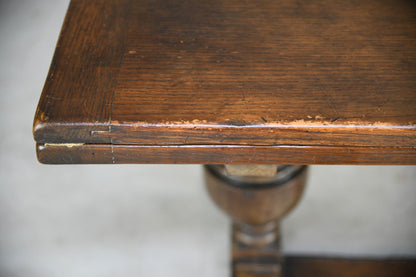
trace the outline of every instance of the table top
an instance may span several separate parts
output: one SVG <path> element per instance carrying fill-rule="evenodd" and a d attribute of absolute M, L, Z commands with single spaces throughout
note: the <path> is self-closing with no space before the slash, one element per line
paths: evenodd
<path fill-rule="evenodd" d="M 339 0 L 293 1 L 189 0 L 179 1 L 157 0 L 135 0 L 91 1 L 73 0 L 69 7 L 34 121 L 34 131 L 39 161 L 46 163 L 275 163 L 310 164 L 416 164 L 416 2 L 402 0 Z"/>

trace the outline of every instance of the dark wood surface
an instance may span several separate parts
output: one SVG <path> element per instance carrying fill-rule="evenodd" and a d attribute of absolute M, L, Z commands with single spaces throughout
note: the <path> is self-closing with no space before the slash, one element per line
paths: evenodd
<path fill-rule="evenodd" d="M 235 165 L 233 170 L 223 165 L 206 165 L 204 169 L 206 188 L 211 198 L 218 208 L 230 217 L 233 223 L 232 232 L 231 260 L 233 277 L 284 277 L 280 274 L 282 267 L 282 254 L 280 244 L 281 238 L 279 228 L 282 218 L 295 207 L 302 195 L 305 187 L 307 174 L 307 166 L 278 166 L 268 165 L 264 166 L 250 165 L 250 169 L 241 165 Z"/>
<path fill-rule="evenodd" d="M 39 162 L 53 164 L 82 164 L 86 163 L 99 164 L 224 164 L 338 164 L 365 165 L 411 165 L 416 164 L 416 148 L 408 148 L 339 147 L 311 146 L 254 146 L 218 145 L 213 146 L 197 145 L 167 146 L 146 145 L 88 144 L 48 144 L 37 144 L 37 153 Z"/>
<path fill-rule="evenodd" d="M 416 259 L 402 259 L 398 258 L 382 259 L 371 259 L 359 258 L 355 259 L 349 258 L 312 257 L 292 256 L 287 256 L 284 261 L 284 265 L 283 276 L 288 277 L 313 277 L 317 276 L 322 277 L 377 277 L 411 277 L 416 276 Z"/>
<path fill-rule="evenodd" d="M 34 135 L 36 141 L 71 141 L 110 142 L 109 138 L 96 137 L 95 133 L 108 132 L 109 128 L 115 91 L 123 55 L 129 21 L 130 0 L 117 0 L 113 1 L 93 0 L 89 1 L 75 0 L 70 3 L 53 58 L 34 120 Z"/>
<path fill-rule="evenodd" d="M 133 154 L 119 159 L 113 154 L 106 154 L 112 161 L 138 163 L 209 163 L 223 147 L 229 153 L 228 161 L 248 164 L 254 160 L 243 160 L 240 146 L 254 158 L 258 149 L 268 163 L 290 163 L 416 164 L 416 5 L 414 1 L 396 0 L 275 1 L 199 0 L 170 1 L 162 0 L 84 1 L 72 0 L 35 118 L 34 135 L 42 150 L 40 160 L 47 163 L 55 163 L 54 153 L 48 150 L 78 151 L 80 147 L 67 147 L 66 143 L 83 143 L 84 157 L 72 161 L 83 163 L 100 161 L 85 149 L 97 146 L 108 150 L 133 148 Z M 294 158 L 278 160 L 276 149 L 294 149 Z M 150 154 L 148 146 L 161 146 L 153 149 L 163 155 Z M 301 155 L 296 152 L 301 147 L 308 149 Z M 193 158 L 194 149 L 203 154 Z M 271 149 L 271 155 L 261 153 Z M 216 162 L 226 162 L 223 157 Z"/>

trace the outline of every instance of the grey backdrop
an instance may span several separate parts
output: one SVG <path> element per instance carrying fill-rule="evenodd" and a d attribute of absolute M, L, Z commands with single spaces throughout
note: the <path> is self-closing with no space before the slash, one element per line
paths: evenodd
<path fill-rule="evenodd" d="M 34 150 L 35 146 L 31 133 L 32 120 L 67 6 L 68 0 L 11 1 L 0 1 L 0 116 L 1 120 L 0 191 L 0 276 L 62 277 L 73 276 L 228 276 L 229 238 L 229 220 L 212 205 L 204 191 L 200 166 L 138 165 L 104 166 L 45 166 L 37 163 Z M 334 166 L 313 166 L 311 170 L 309 185 L 301 203 L 283 222 L 283 247 L 287 253 L 368 256 L 416 255 L 416 167 Z"/>

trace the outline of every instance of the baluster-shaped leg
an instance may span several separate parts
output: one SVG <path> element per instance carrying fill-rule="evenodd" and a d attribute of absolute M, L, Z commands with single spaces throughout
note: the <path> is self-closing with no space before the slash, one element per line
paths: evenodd
<path fill-rule="evenodd" d="M 282 257 L 279 245 L 279 220 L 296 205 L 304 189 L 307 166 L 283 165 L 206 165 L 205 169 L 206 183 L 210 196 L 217 205 L 233 219 L 232 238 L 232 268 L 234 277 L 280 277 L 282 269 Z"/>

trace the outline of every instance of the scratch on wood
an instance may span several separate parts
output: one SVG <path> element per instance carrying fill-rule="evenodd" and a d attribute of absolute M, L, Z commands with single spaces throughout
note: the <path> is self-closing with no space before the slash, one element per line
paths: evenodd
<path fill-rule="evenodd" d="M 105 133 L 111 133 L 112 131 L 112 126 L 110 125 L 108 125 L 108 130 L 100 131 L 102 130 L 92 130 L 90 131 L 90 135 L 92 135 L 92 136 L 96 134 Z"/>
<path fill-rule="evenodd" d="M 110 144 L 111 154 L 112 164 L 113 164 L 117 163 L 115 161 L 114 151 L 113 144 L 113 139 L 114 138 L 110 137 Z M 111 124 L 107 127 L 109 127 L 108 130 L 109 133 L 113 132 L 112 131 L 112 126 Z"/>
<path fill-rule="evenodd" d="M 109 131 L 101 131 L 94 130 L 90 131 L 90 134 L 93 135 L 101 133 L 109 133 Z"/>
<path fill-rule="evenodd" d="M 115 160 L 114 151 L 113 144 L 110 144 L 111 154 L 112 165 L 113 164 L 115 164 Z"/>
<path fill-rule="evenodd" d="M 42 112 L 41 112 L 39 117 L 41 122 L 44 121 L 50 120 L 49 119 L 49 117 L 46 113 Z"/>
<path fill-rule="evenodd" d="M 48 146 L 54 146 L 65 147 L 70 148 L 84 145 L 86 143 L 46 143 L 43 145 Z"/>

